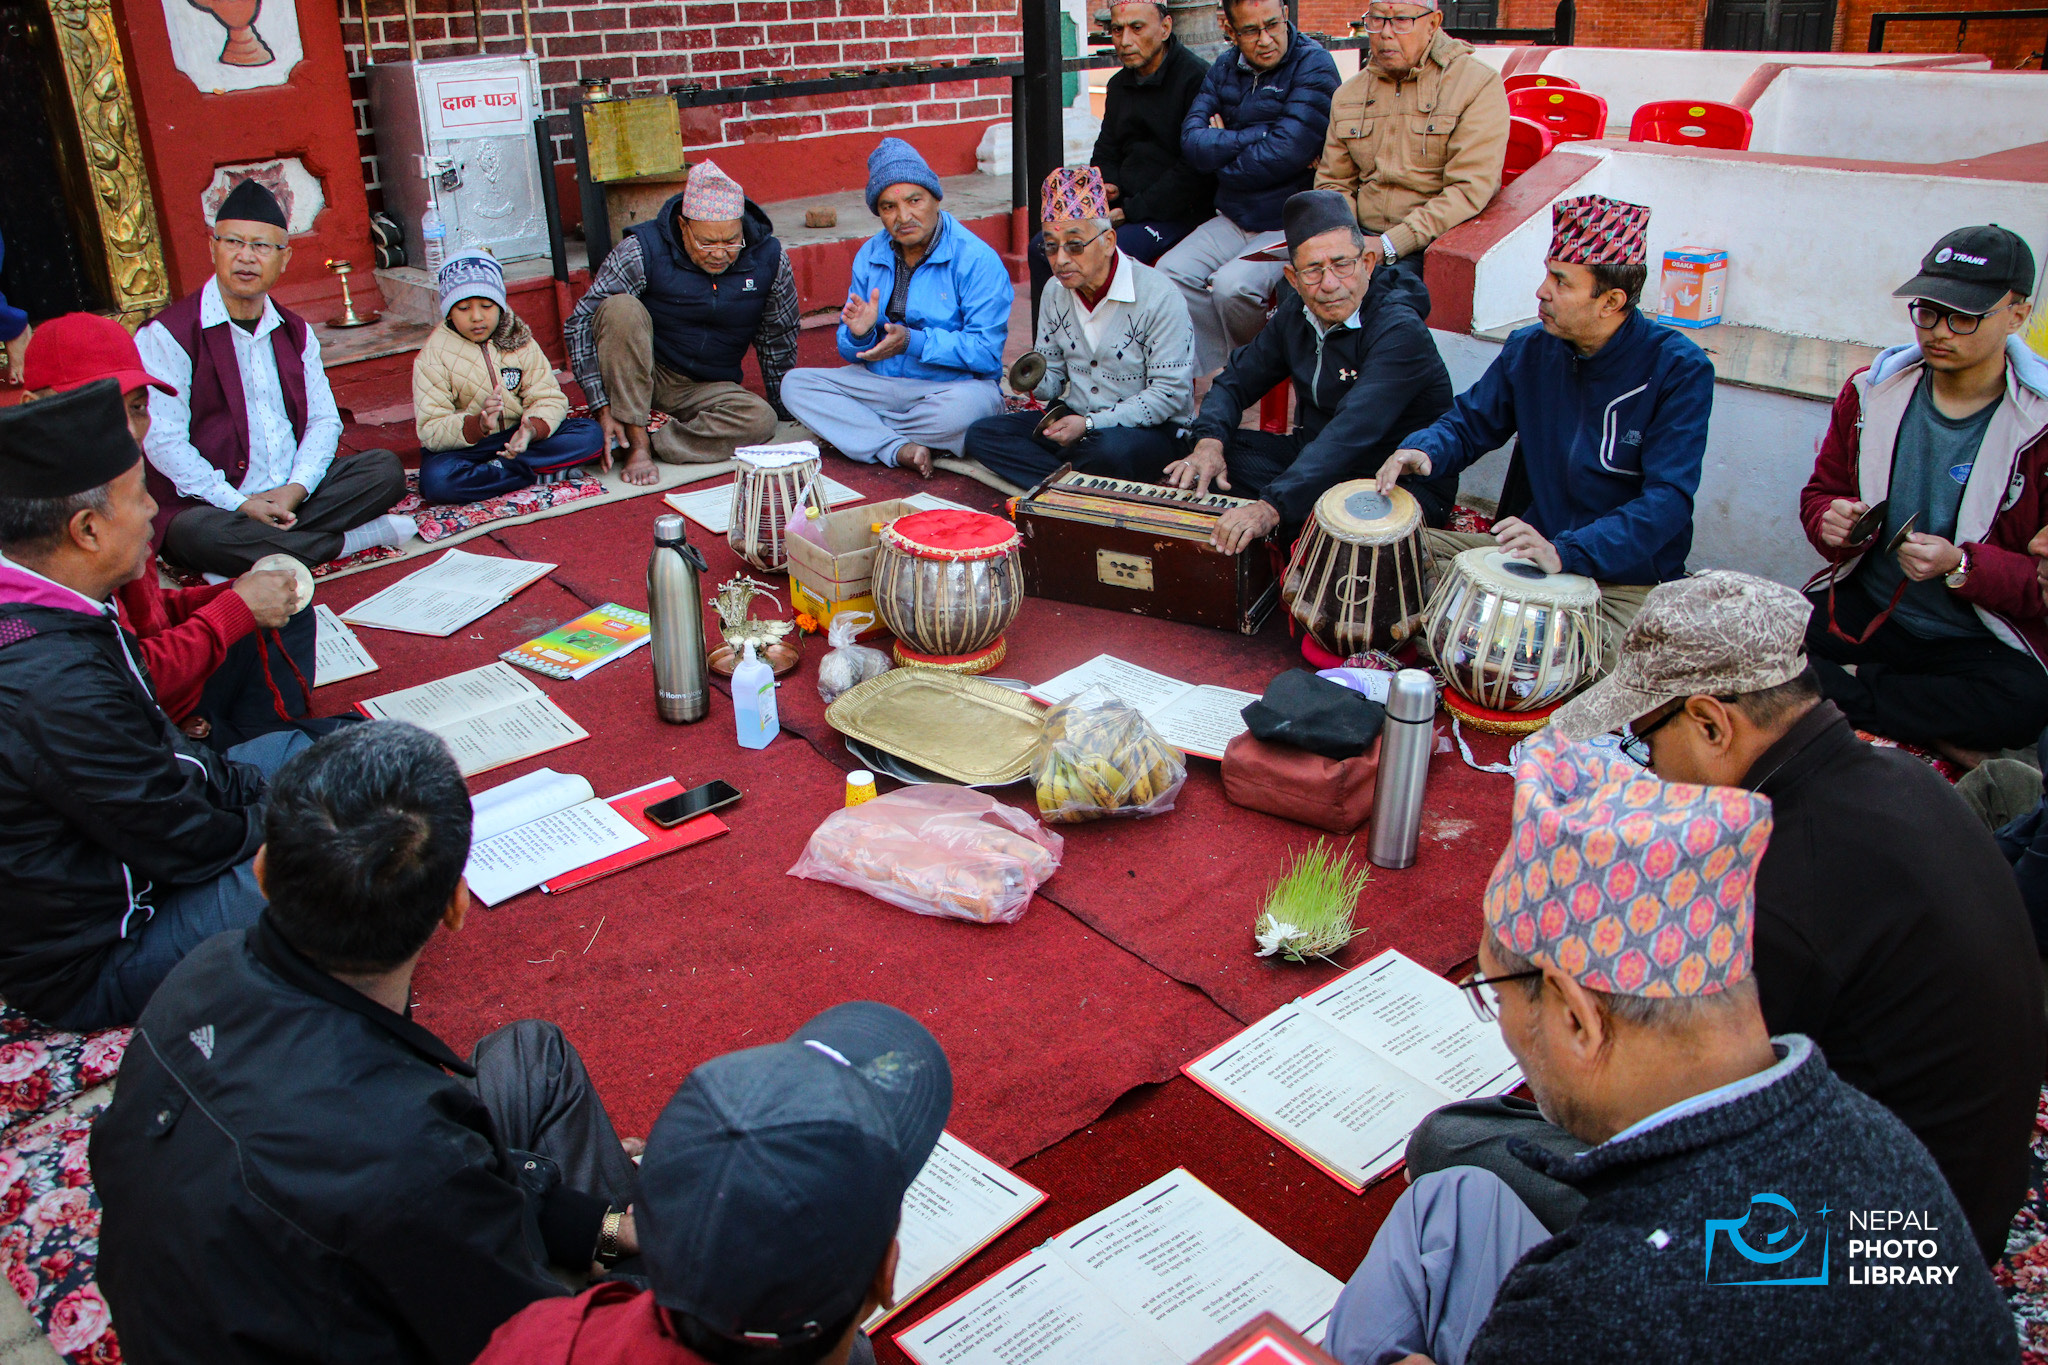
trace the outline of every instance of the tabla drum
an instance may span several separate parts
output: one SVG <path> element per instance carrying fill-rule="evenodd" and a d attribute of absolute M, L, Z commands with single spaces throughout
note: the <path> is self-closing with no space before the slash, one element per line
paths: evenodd
<path fill-rule="evenodd" d="M 1421 540 L 1421 510 L 1412 493 L 1397 487 L 1388 495 L 1379 494 L 1372 479 L 1340 482 L 1319 497 L 1309 522 L 1298 539 L 1280 591 L 1291 615 L 1315 643 L 1339 659 L 1368 650 L 1393 648 L 1419 628 L 1426 599 Z"/>
<path fill-rule="evenodd" d="M 905 515 L 883 529 L 873 566 L 872 591 L 880 620 L 895 636 L 894 657 L 899 664 L 942 668 L 969 674 L 983 673 L 1002 660 L 1007 650 L 1003 635 L 1020 610 L 1023 593 L 1018 531 L 1010 522 L 992 515 L 967 510 L 935 509 Z"/>
<path fill-rule="evenodd" d="M 1445 705 L 1467 721 L 1503 733 L 1525 733 L 1541 727 L 1551 710 L 1599 676 L 1609 626 L 1599 612 L 1600 591 L 1593 579 L 1573 574 L 1550 574 L 1491 545 L 1459 552 L 1436 588 L 1425 614 L 1425 646 L 1446 677 Z"/>
<path fill-rule="evenodd" d="M 788 522 L 800 504 L 808 504 L 815 516 L 826 510 L 818 486 L 821 464 L 816 448 L 804 443 L 788 447 L 740 447 L 734 457 L 738 470 L 733 483 L 728 538 L 730 548 L 755 569 L 778 573 L 787 567 L 786 535 Z"/>

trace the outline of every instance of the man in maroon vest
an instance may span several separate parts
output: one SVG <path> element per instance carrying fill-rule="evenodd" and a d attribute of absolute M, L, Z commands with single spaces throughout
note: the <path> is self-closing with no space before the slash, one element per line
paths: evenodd
<path fill-rule="evenodd" d="M 135 338 L 149 372 L 172 385 L 176 394 L 151 392 L 151 431 L 145 444 L 150 491 L 160 506 L 156 525 L 165 557 L 188 568 L 226 577 L 238 576 L 266 554 L 285 552 L 312 566 L 375 546 L 400 544 L 415 533 L 412 519 L 389 511 L 406 493 L 402 464 L 391 450 L 373 450 L 335 461 L 342 424 L 326 379 L 317 340 L 305 320 L 267 297 L 291 258 L 286 217 L 273 194 L 254 180 L 244 180 L 224 199 L 213 227 L 214 280 L 162 312 Z"/>

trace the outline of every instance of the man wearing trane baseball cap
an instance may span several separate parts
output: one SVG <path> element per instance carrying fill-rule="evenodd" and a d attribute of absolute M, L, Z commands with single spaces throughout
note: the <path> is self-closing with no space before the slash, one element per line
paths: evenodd
<path fill-rule="evenodd" d="M 2029 317 L 2036 272 L 2033 253 L 2015 232 L 1992 225 L 1961 228 L 1943 237 L 1923 258 L 1920 273 L 1897 289 L 1916 333 L 1915 342 L 1883 351 L 1841 390 L 1799 506 L 1808 540 L 1833 566 L 1828 583 L 1816 590 L 1808 642 L 1825 692 L 1857 727 L 1934 748 L 1969 767 L 1995 750 L 2033 744 L 2048 720 L 2048 615 L 2026 546 L 2048 519 L 2048 366 L 2018 339 Z"/>
<path fill-rule="evenodd" d="M 2028 1184 L 2030 1138 L 2044 1061 L 2048 1060 L 2029 926 L 2011 876 L 1983 827 L 1945 781 L 1915 759 L 1861 742 L 1835 705 L 1823 700 L 1803 643 L 1809 607 L 1795 590 L 1745 574 L 1717 571 L 1659 586 L 1627 632 L 1615 672 L 1558 711 L 1554 727 L 1573 741 L 1621 729 L 1634 758 L 1666 780 L 1748 789 L 1770 799 L 1775 828 L 1756 875 L 1755 970 L 1765 1022 L 1772 1033 L 1812 1037 L 1838 1076 L 1889 1108 L 1928 1147 L 1961 1205 L 1985 1259 L 1997 1258 Z M 1507 1156 L 1504 1143 L 1513 1134 L 1569 1147 L 1521 1101 L 1456 1104 L 1426 1120 L 1409 1146 L 1411 1171 L 1475 1163 L 1498 1169 L 1552 1228 L 1571 1220 L 1582 1201 Z"/>
<path fill-rule="evenodd" d="M 649 1291 L 607 1282 L 576 1298 L 539 1301 L 498 1329 L 476 1365 L 827 1365 L 873 1361 L 872 1348 L 858 1326 L 874 1309 L 893 1305 L 901 1202 L 943 1130 L 953 1100 L 950 1066 L 935 1038 L 911 1016 L 877 1002 L 857 1001 L 827 1009 L 782 1043 L 726 1054 L 695 1069 L 670 1101 L 648 1136 L 635 1215 Z"/>

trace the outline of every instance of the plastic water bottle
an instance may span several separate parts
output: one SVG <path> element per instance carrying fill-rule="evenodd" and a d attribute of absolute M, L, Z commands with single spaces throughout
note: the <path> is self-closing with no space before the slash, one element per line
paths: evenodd
<path fill-rule="evenodd" d="M 738 738 L 740 746 L 757 749 L 766 747 L 779 732 L 774 675 L 770 665 L 756 657 L 753 643 L 745 646 L 745 657 L 732 674 L 731 683 Z"/>
<path fill-rule="evenodd" d="M 446 227 L 435 202 L 431 200 L 422 218 L 421 229 L 423 244 L 424 268 L 431 274 L 437 274 L 445 259 Z"/>

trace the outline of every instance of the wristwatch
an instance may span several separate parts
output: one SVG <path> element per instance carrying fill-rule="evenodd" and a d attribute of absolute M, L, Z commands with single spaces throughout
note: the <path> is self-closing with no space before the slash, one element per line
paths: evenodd
<path fill-rule="evenodd" d="M 610 1266 L 620 1258 L 622 1249 L 619 1238 L 625 1211 L 617 1209 L 609 1209 L 604 1216 L 601 1224 L 595 1259 L 603 1265 Z"/>
<path fill-rule="evenodd" d="M 1089 414 L 1084 416 L 1084 434 L 1091 434 L 1096 431 L 1096 426 L 1093 415 Z"/>
<path fill-rule="evenodd" d="M 1966 546 L 1960 549 L 1961 561 L 1955 569 L 1947 573 L 1944 580 L 1947 587 L 1951 589 L 1960 589 L 1964 584 L 1969 574 L 1971 567 L 1970 551 Z"/>
<path fill-rule="evenodd" d="M 1383 263 L 1391 263 L 1398 259 L 1399 253 L 1395 247 L 1390 236 L 1383 233 L 1379 239 L 1382 250 L 1382 257 Z"/>

